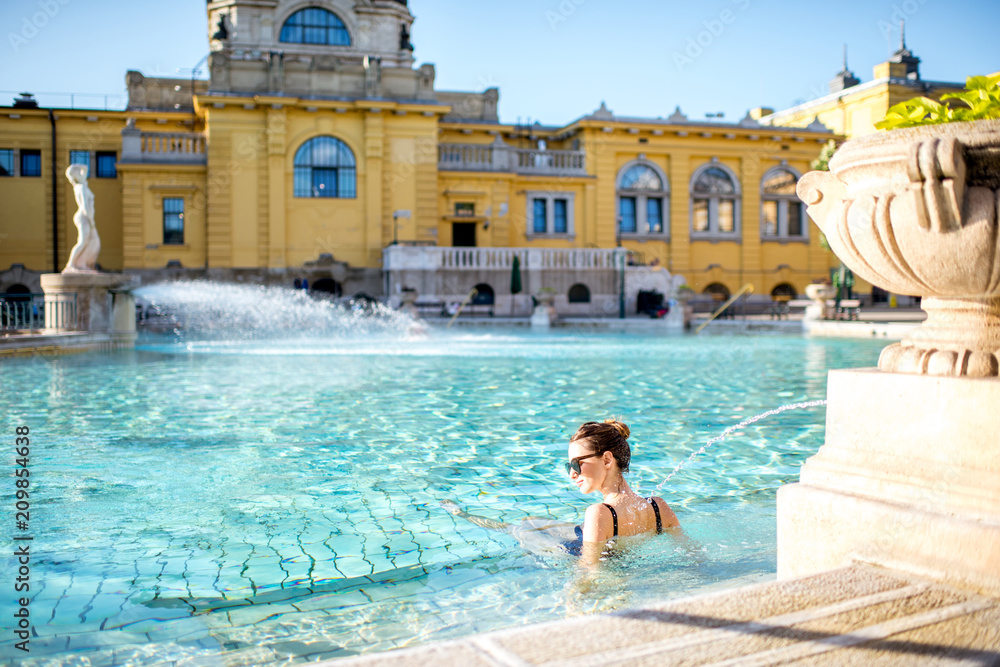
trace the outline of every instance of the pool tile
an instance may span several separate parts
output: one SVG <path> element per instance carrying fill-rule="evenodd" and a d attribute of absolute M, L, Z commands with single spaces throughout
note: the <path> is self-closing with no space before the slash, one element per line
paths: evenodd
<path fill-rule="evenodd" d="M 297 608 L 305 612 L 307 611 L 337 609 L 364 605 L 370 603 L 370 598 L 359 591 L 344 591 L 326 594 L 314 595 L 304 599 L 295 601 L 291 603 Z"/>

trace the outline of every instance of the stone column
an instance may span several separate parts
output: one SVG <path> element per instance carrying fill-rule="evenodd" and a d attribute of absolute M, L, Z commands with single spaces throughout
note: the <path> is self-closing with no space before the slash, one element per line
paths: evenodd
<path fill-rule="evenodd" d="M 1000 595 L 1000 451 L 996 407 L 1000 405 L 999 380 L 909 375 L 865 369 L 829 372 L 825 445 L 802 468 L 799 482 L 778 490 L 778 576 L 784 578 L 834 569 L 858 560 L 901 569 Z"/>

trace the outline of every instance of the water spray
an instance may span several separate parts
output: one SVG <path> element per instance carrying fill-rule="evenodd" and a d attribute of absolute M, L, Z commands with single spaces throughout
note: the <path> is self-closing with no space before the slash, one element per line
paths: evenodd
<path fill-rule="evenodd" d="M 729 427 L 721 434 L 709 440 L 699 449 L 691 454 L 688 458 L 681 461 L 656 488 L 657 492 L 679 471 L 698 456 L 703 453 L 715 443 L 725 438 L 731 433 L 765 418 L 792 409 L 809 408 L 827 405 L 826 399 L 784 405 L 749 418 Z"/>

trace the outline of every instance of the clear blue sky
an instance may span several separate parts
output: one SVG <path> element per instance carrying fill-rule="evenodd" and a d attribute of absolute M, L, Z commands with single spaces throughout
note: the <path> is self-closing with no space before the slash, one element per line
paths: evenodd
<path fill-rule="evenodd" d="M 499 2 L 460 0 L 410 0 L 416 20 L 412 35 L 417 63 L 432 62 L 437 66 L 437 88 L 447 90 L 478 90 L 498 85 L 502 121 L 530 120 L 551 124 L 566 123 L 595 109 L 603 99 L 617 115 L 665 117 L 678 105 L 694 120 L 709 112 L 724 112 L 726 121 L 738 120 L 750 107 L 762 105 L 780 109 L 825 93 L 828 80 L 840 69 L 842 45 L 848 43 L 850 68 L 865 82 L 872 78 L 872 66 L 885 60 L 898 43 L 898 17 L 906 18 L 906 45 L 923 60 L 920 70 L 923 79 L 953 81 L 1000 70 L 1000 1 L 928 0 L 791 2 L 784 0 L 512 0 Z M 136 69 L 148 75 L 183 76 L 208 52 L 205 0 L 1 0 L 0 90 L 123 94 L 125 70 Z M 39 96 L 43 104 L 66 105 L 69 99 Z M 3 92 L 0 104 L 10 104 L 12 96 Z"/>

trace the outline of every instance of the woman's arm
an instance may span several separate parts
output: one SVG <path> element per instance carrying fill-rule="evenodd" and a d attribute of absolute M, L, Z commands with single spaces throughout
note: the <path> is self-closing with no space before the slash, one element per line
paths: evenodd
<path fill-rule="evenodd" d="M 583 543 L 580 558 L 580 563 L 586 565 L 596 564 L 600 559 L 605 549 L 607 541 L 611 539 L 614 533 L 612 516 L 610 510 L 601 503 L 596 503 L 589 506 L 585 514 L 583 529 Z"/>

